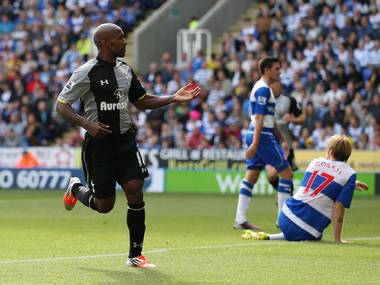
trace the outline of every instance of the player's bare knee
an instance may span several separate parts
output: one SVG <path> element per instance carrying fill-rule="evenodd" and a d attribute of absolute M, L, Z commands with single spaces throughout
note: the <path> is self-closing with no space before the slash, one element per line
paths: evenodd
<path fill-rule="evenodd" d="M 269 172 L 268 171 L 267 176 L 268 181 L 274 182 L 275 181 L 279 178 L 278 177 L 277 173 L 273 173 Z"/>
<path fill-rule="evenodd" d="M 115 202 L 116 197 L 114 196 L 111 197 L 103 199 L 96 199 L 96 203 L 97 211 L 100 213 L 108 213 L 113 209 Z"/>
<path fill-rule="evenodd" d="M 246 176 L 245 174 L 245 179 L 251 183 L 251 184 L 255 184 L 257 182 L 259 174 L 259 171 L 258 173 L 250 171 L 247 171 Z"/>
<path fill-rule="evenodd" d="M 138 192 L 130 193 L 126 193 L 126 195 L 128 203 L 135 204 L 139 204 L 143 202 L 143 192 L 141 191 L 136 191 Z"/>
<path fill-rule="evenodd" d="M 142 203 L 143 199 L 143 180 L 132 180 L 122 185 L 123 190 L 126 196 L 128 203 L 137 204 Z"/>
<path fill-rule="evenodd" d="M 288 168 L 287 168 L 280 173 L 281 178 L 288 179 L 292 179 L 293 175 L 293 172 L 289 166 Z"/>
<path fill-rule="evenodd" d="M 245 177 L 245 181 L 246 179 L 249 183 L 254 184 L 256 183 L 258 179 L 256 178 L 249 178 Z"/>

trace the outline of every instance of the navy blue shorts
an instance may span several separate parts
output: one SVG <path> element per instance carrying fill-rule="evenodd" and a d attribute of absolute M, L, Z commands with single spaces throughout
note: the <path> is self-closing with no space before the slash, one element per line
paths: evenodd
<path fill-rule="evenodd" d="M 274 167 L 279 173 L 289 167 L 289 163 L 286 158 L 285 153 L 273 134 L 266 134 L 262 133 L 260 137 L 260 142 L 256 154 L 250 159 L 246 159 L 246 163 L 247 169 L 255 169 L 262 170 L 266 165 L 270 165 Z M 247 134 L 246 139 L 247 146 L 251 144 L 253 139 L 253 132 L 248 130 Z"/>
<path fill-rule="evenodd" d="M 279 217 L 279 227 L 284 235 L 285 239 L 289 241 L 313 241 L 320 240 L 322 237 L 317 238 L 312 235 L 301 228 L 293 222 L 281 211 Z"/>

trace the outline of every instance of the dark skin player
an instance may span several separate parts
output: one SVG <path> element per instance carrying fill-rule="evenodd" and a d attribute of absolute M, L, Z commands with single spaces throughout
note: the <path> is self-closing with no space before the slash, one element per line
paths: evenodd
<path fill-rule="evenodd" d="M 110 23 L 99 25 L 94 34 L 94 41 L 98 49 L 98 56 L 103 60 L 110 63 L 115 63 L 117 57 L 124 57 L 127 44 L 122 29 L 115 25 Z M 179 89 L 173 96 L 158 96 L 146 94 L 138 101 L 134 105 L 141 110 L 158 108 L 173 103 L 187 102 L 198 96 L 200 92 L 199 86 L 191 90 L 187 90 L 190 84 Z M 92 122 L 77 114 L 70 105 L 57 101 L 57 112 L 74 124 L 84 128 L 93 138 L 102 138 L 112 133 L 109 126 L 100 122 Z M 143 179 L 136 179 L 127 182 L 122 185 L 123 190 L 129 203 L 134 204 L 138 204 L 143 202 Z M 116 196 L 114 195 L 111 197 L 101 199 L 99 198 L 95 199 L 97 210 L 102 213 L 107 213 L 112 210 L 115 203 Z"/>

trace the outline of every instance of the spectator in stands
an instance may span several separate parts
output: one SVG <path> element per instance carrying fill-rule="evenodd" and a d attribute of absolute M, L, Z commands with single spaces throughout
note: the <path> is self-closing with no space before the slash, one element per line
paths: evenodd
<path fill-rule="evenodd" d="M 252 18 L 246 17 L 244 20 L 243 26 L 240 32 L 240 36 L 242 41 L 243 41 L 250 35 L 257 35 L 257 31 L 256 30 L 254 20 L 253 22 Z"/>
<path fill-rule="evenodd" d="M 190 21 L 188 27 L 190 30 L 194 30 L 198 28 L 199 22 L 197 17 L 196 16 L 192 16 Z"/>
<path fill-rule="evenodd" d="M 371 101 L 371 103 L 369 109 L 370 113 L 373 115 L 379 125 L 380 121 L 380 95 L 375 95 Z"/>
<path fill-rule="evenodd" d="M 145 89 L 171 94 L 178 84 L 194 81 L 203 86 L 202 96 L 188 108 L 181 105 L 166 111 L 175 115 L 168 123 L 175 124 L 180 130 L 176 135 L 175 146 L 184 145 L 184 138 L 190 132 L 181 130 L 191 120 L 189 115 L 194 109 L 200 112 L 202 118 L 208 117 L 209 108 L 200 107 L 208 104 L 214 114 L 217 127 L 210 147 L 231 147 L 235 142 L 225 123 L 229 122 L 235 102 L 232 98 L 237 97 L 244 116 L 239 127 L 242 132 L 245 121 L 249 119 L 249 86 L 258 79 L 257 59 L 266 55 L 276 55 L 281 61 L 281 80 L 285 92 L 295 96 L 303 108 L 310 109 L 309 102 L 313 102 L 313 116 L 307 124 L 309 135 L 318 127 L 316 120 L 322 120 L 326 126 L 334 125 L 334 131 L 349 126 L 349 120 L 342 119 L 351 108 L 345 108 L 351 103 L 361 126 L 366 126 L 365 131 L 369 138 L 369 146 L 376 147 L 375 137 L 380 121 L 380 106 L 379 89 L 380 85 L 379 58 L 380 42 L 377 38 L 380 32 L 378 7 L 373 3 L 362 5 L 357 1 L 352 3 L 344 1 L 333 6 L 331 1 L 300 1 L 285 5 L 278 1 L 271 1 L 264 9 L 259 8 L 257 18 L 246 18 L 239 34 L 226 33 L 221 49 L 221 55 L 214 54 L 211 61 L 206 60 L 205 54 L 201 50 L 194 59 L 182 54 L 180 63 L 173 62 L 170 53 L 163 53 L 160 64 L 152 63 L 147 74 L 142 75 Z M 59 119 L 51 109 L 57 94 L 70 75 L 73 69 L 95 53 L 94 45 L 90 39 L 96 26 L 107 19 L 118 24 L 125 30 L 130 30 L 148 9 L 156 8 L 164 1 L 156 0 L 130 0 L 125 3 L 116 3 L 106 0 L 87 5 L 73 1 L 43 1 L 39 3 L 18 0 L 2 2 L 0 9 L 0 54 L 2 70 L 0 74 L 0 112 L 3 124 L 8 123 L 13 112 L 18 112 L 22 125 L 26 126 L 28 114 L 36 111 L 36 102 L 46 101 L 46 117 L 60 132 L 51 132 L 38 113 L 37 119 L 43 134 L 36 144 L 53 144 L 58 133 L 72 131 L 71 126 Z M 146 122 L 149 126 L 154 128 L 161 125 L 168 115 L 135 111 L 136 122 L 143 126 L 147 117 L 156 119 Z M 20 144 L 13 133 L 0 138 L 1 146 L 8 137 L 8 144 Z M 331 101 L 338 101 L 337 108 L 341 110 L 337 120 L 328 115 L 334 107 Z M 162 133 L 158 131 L 159 143 L 170 144 Z M 302 147 L 311 145 L 300 142 L 303 138 L 296 137 Z M 24 128 L 22 143 L 27 144 Z M 201 127 L 200 132 L 206 136 L 205 130 Z M 73 107 L 80 110 L 79 104 Z"/>
<path fill-rule="evenodd" d="M 259 40 L 256 39 L 253 34 L 249 34 L 245 37 L 244 42 L 245 48 L 247 52 L 252 53 L 258 52 L 258 51 L 262 49 L 262 46 Z"/>
<path fill-rule="evenodd" d="M 186 82 L 185 82 L 181 79 L 180 74 L 176 69 L 174 72 L 173 70 L 172 78 L 173 76 L 172 80 L 169 81 L 167 85 L 167 92 L 169 95 L 173 95 L 181 86 L 185 85 Z M 203 87 L 202 84 L 201 86 Z"/>
<path fill-rule="evenodd" d="M 335 80 L 333 80 L 330 84 L 330 88 L 326 93 L 324 99 L 325 104 L 329 104 L 334 101 L 339 101 L 341 100 L 343 95 L 343 91 L 340 89 L 339 88 L 338 82 Z"/>
<path fill-rule="evenodd" d="M 210 94 L 208 95 L 207 102 L 210 106 L 216 106 L 218 101 L 221 99 L 225 99 L 224 98 L 226 95 L 225 91 L 223 89 L 222 82 L 218 80 L 215 80 L 213 84 L 213 86 L 210 91 Z M 224 106 L 224 103 L 223 104 Z"/>
<path fill-rule="evenodd" d="M 21 157 L 17 163 L 16 166 L 16 168 L 33 168 L 41 166 L 37 159 L 32 153 L 27 150 L 24 150 Z"/>
<path fill-rule="evenodd" d="M 25 127 L 22 136 L 18 136 L 18 130 L 7 131 L 0 141 L 0 146 L 3 146 L 6 140 L 8 146 L 15 146 L 24 144 L 43 145 L 54 142 L 57 134 L 61 135 L 70 129 L 70 125 L 60 120 L 52 110 L 57 90 L 60 90 L 74 69 L 85 61 L 89 55 L 94 55 L 94 45 L 90 39 L 97 24 L 111 17 L 115 22 L 119 20 L 128 23 L 128 28 L 132 28 L 136 21 L 149 9 L 155 9 L 164 1 L 160 0 L 131 0 L 126 3 L 112 3 L 108 0 L 102 1 L 90 1 L 92 5 L 83 5 L 84 1 L 44 1 L 40 2 L 15 0 L 16 1 L 2 1 L 0 12 L 0 52 L 1 63 L 0 82 L 0 113 L 7 123 L 12 117 L 11 113 L 18 112 L 23 124 L 33 116 L 38 120 L 30 126 Z M 28 95 L 31 99 L 27 104 L 21 103 L 21 99 Z M 52 136 L 49 129 L 52 125 L 52 121 L 57 132 Z M 44 109 L 37 116 L 28 114 L 38 111 L 38 107 Z"/>
<path fill-rule="evenodd" d="M 193 125 L 191 133 L 190 133 L 188 138 L 186 141 L 186 147 L 190 148 L 191 149 L 199 149 L 204 146 L 207 145 L 207 142 L 205 142 L 205 138 L 201 131 L 200 131 L 199 127 L 197 127 L 195 123 L 192 123 Z"/>
<path fill-rule="evenodd" d="M 199 85 L 203 88 L 207 87 L 208 84 L 213 75 L 213 71 L 212 70 L 208 68 L 208 66 L 207 62 L 204 61 L 202 64 L 202 67 L 195 72 L 194 76 L 194 80 L 198 82 Z"/>
<path fill-rule="evenodd" d="M 342 112 L 338 109 L 338 103 L 335 101 L 331 101 L 329 105 L 329 107 L 328 112 L 325 113 L 322 120 L 322 123 L 324 127 L 331 125 L 337 124 L 341 125 L 343 121 L 343 116 Z"/>

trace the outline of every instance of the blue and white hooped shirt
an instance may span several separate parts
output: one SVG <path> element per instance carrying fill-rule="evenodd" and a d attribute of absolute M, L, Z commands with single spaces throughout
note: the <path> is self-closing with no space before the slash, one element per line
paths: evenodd
<path fill-rule="evenodd" d="M 251 127 L 254 128 L 255 126 L 255 115 L 264 115 L 263 132 L 273 132 L 275 120 L 275 99 L 274 95 L 267 82 L 262 78 L 257 81 L 252 89 L 250 96 L 251 114 Z"/>
<path fill-rule="evenodd" d="M 355 171 L 349 166 L 345 162 L 329 160 L 325 158 L 319 158 L 313 160 L 309 165 L 306 171 L 300 186 L 296 194 L 287 200 L 282 209 L 283 214 L 298 226 L 316 238 L 321 237 L 323 230 L 330 224 L 333 213 L 334 203 L 337 201 L 341 202 L 345 208 L 349 208 L 351 204 L 353 193 L 355 189 L 356 175 Z"/>

